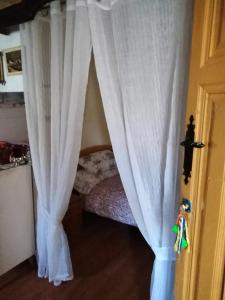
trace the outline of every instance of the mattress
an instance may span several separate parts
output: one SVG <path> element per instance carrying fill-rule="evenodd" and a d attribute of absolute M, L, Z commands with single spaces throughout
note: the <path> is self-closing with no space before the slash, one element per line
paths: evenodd
<path fill-rule="evenodd" d="M 114 176 L 106 179 L 97 184 L 91 191 L 88 195 L 85 195 L 85 210 L 96 214 L 105 217 L 130 225 L 137 226 L 130 208 L 123 186 L 119 174 Z"/>

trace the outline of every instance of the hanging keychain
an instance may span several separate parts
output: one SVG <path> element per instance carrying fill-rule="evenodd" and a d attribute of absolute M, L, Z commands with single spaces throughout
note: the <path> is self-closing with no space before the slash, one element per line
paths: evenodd
<path fill-rule="evenodd" d="M 190 249 L 190 244 L 188 232 L 188 226 L 187 221 L 184 214 L 192 212 L 191 211 L 191 204 L 190 200 L 186 199 L 183 199 L 182 203 L 179 208 L 178 216 L 177 217 L 176 224 L 173 225 L 172 230 L 177 235 L 176 240 L 174 246 L 174 251 L 179 254 L 180 254 L 182 249 L 187 249 L 189 253 Z"/>

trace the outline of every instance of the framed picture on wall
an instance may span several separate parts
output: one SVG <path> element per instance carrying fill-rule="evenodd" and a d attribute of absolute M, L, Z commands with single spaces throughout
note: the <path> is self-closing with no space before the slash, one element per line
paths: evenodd
<path fill-rule="evenodd" d="M 3 85 L 6 83 L 5 80 L 4 73 L 3 58 L 3 54 L 4 53 L 0 52 L 0 84 L 4 84 Z"/>
<path fill-rule="evenodd" d="M 22 73 L 22 63 L 21 52 L 21 48 L 19 47 L 15 47 L 17 48 L 12 48 L 4 50 L 6 66 L 7 70 L 7 74 L 8 76 L 13 75 L 18 75 Z"/>

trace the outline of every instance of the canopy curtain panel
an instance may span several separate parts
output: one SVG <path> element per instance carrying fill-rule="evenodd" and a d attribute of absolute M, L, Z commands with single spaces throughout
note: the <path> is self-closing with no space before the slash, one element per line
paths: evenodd
<path fill-rule="evenodd" d="M 19 26 L 21 31 L 24 78 L 24 85 L 26 112 L 34 175 L 38 193 L 37 206 L 37 248 L 38 276 L 47 277 L 57 285 L 64 281 L 72 279 L 73 274 L 67 238 L 65 234 L 61 223 L 68 206 L 71 193 L 73 186 L 80 149 L 85 98 L 91 52 L 90 30 L 87 13 L 87 7 L 76 5 L 76 0 L 68 0 L 65 13 L 61 9 L 60 1 L 51 2 L 50 16 L 43 18 L 41 14 L 32 21 Z"/>
<path fill-rule="evenodd" d="M 66 211 L 75 175 L 80 145 L 86 85 L 92 45 L 106 119 L 115 156 L 120 174 L 131 209 L 140 230 L 155 254 L 155 260 L 151 280 L 151 300 L 166 300 L 173 299 L 175 256 L 173 249 L 174 237 L 171 231 L 171 227 L 175 220 L 178 197 L 180 171 L 179 156 L 179 145 L 182 120 L 184 112 L 191 28 L 192 4 L 190 0 L 150 0 L 67 0 L 66 14 L 62 12 L 58 1 L 51 3 L 51 14 L 49 18 L 38 17 L 33 21 L 21 26 L 25 83 L 25 96 L 28 127 L 35 179 L 38 191 L 37 250 L 39 276 L 48 278 L 56 284 L 72 278 L 72 271 L 67 240 L 61 224 L 62 219 Z"/>
<path fill-rule="evenodd" d="M 114 1 L 107 0 L 98 2 L 89 1 L 88 8 L 93 47 L 97 73 L 108 127 L 113 148 L 118 167 L 128 200 L 139 229 L 155 253 L 155 260 L 151 280 L 151 300 L 166 300 L 173 299 L 174 272 L 175 266 L 175 254 L 173 250 L 174 237 L 171 231 L 172 225 L 175 221 L 175 217 L 178 200 L 179 180 L 179 145 L 183 113 L 184 109 L 187 78 L 188 56 L 190 43 L 192 4 L 190 0 L 165 0 L 161 1 L 137 0 L 122 0 Z"/>

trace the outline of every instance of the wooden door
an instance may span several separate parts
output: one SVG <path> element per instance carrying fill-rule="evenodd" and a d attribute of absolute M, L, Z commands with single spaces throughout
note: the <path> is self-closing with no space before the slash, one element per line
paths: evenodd
<path fill-rule="evenodd" d="M 190 253 L 184 251 L 177 261 L 175 287 L 175 300 L 225 300 L 224 274 L 225 256 L 225 0 L 195 0 L 194 13 L 191 58 L 188 97 L 187 101 L 186 124 L 188 124 L 190 115 L 194 115 L 195 123 L 195 140 L 203 142 L 206 146 L 201 149 L 194 149 L 192 173 L 189 183 L 185 185 L 182 177 L 182 196 L 191 200 L 193 205 L 193 211 L 189 218 L 191 249 Z"/>

